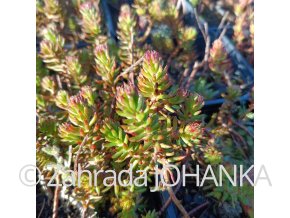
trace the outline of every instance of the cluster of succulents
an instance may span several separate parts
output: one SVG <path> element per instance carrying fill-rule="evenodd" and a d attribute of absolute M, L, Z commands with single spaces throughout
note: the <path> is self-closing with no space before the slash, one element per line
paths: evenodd
<path fill-rule="evenodd" d="M 235 43 L 236 47 L 248 60 L 251 65 L 255 64 L 254 63 L 254 0 L 237 0 L 217 1 L 213 1 L 209 0 L 211 1 L 206 1 L 206 7 L 215 8 L 220 12 L 216 12 L 222 15 L 227 15 L 226 19 L 229 23 L 233 33 L 231 37 Z"/>
<path fill-rule="evenodd" d="M 252 123 L 253 103 L 237 105 L 236 101 L 242 94 L 244 84 L 236 74 L 222 40 L 217 39 L 211 43 L 204 39 L 208 48 L 201 55 L 196 42 L 200 31 L 208 34 L 205 29 L 199 30 L 198 20 L 195 25 L 187 25 L 184 19 L 186 7 L 173 0 L 135 0 L 132 5 L 125 4 L 121 6 L 116 27 L 117 39 L 111 38 L 105 23 L 104 12 L 99 1 L 83 0 L 66 3 L 59 0 L 37 0 L 37 38 L 39 42 L 39 51 L 36 58 L 37 124 L 37 165 L 45 178 L 41 184 L 45 190 L 50 189 L 45 182 L 57 171 L 57 182 L 72 182 L 68 171 L 77 172 L 78 168 L 91 172 L 95 170 L 113 170 L 117 173 L 132 166 L 135 177 L 141 171 L 147 174 L 148 187 L 141 187 L 135 184 L 126 186 L 119 185 L 105 186 L 103 182 L 112 182 L 104 173 L 100 175 L 94 186 L 88 185 L 89 177 L 84 173 L 79 180 L 80 186 L 61 187 L 56 193 L 69 204 L 78 207 L 83 217 L 96 216 L 129 217 L 159 217 L 164 211 L 147 207 L 145 193 L 149 192 L 154 179 L 153 173 L 156 169 L 170 163 L 180 168 L 185 163 L 189 170 L 199 163 L 203 167 L 209 165 L 245 163 L 249 165 L 253 162 L 253 150 Z M 225 202 L 251 208 L 251 189 L 241 198 L 220 197 L 228 191 L 208 187 L 201 192 L 209 198 L 213 198 L 219 202 Z M 224 104 L 211 117 L 203 113 L 204 99 L 212 99 L 219 95 L 226 99 Z M 169 169 L 162 176 L 169 177 L 168 182 L 174 184 L 174 172 Z M 186 6 L 192 8 L 197 5 L 197 1 L 188 1 Z M 129 178 L 125 176 L 121 179 L 124 184 L 128 183 Z M 216 90 L 215 86 L 223 86 L 225 91 Z M 79 42 L 86 43 L 82 49 L 78 47 Z M 168 188 L 160 186 L 158 190 L 163 191 Z M 253 28 L 251 23 L 251 37 Z"/>
<path fill-rule="evenodd" d="M 253 64 L 254 60 L 253 54 L 254 52 L 254 17 L 253 4 L 253 0 L 244 0 L 239 2 L 234 9 L 235 15 L 236 16 L 235 23 L 233 28 L 234 32 L 233 38 L 236 43 L 237 48 L 246 55 L 247 55 L 250 63 Z"/>

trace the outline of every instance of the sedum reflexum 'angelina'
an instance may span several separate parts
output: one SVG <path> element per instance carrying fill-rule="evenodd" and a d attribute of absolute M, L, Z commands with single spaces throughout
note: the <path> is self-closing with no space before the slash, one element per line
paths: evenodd
<path fill-rule="evenodd" d="M 144 97 L 150 97 L 152 101 L 153 100 L 158 99 L 170 86 L 170 84 L 168 76 L 165 69 L 163 68 L 161 59 L 158 53 L 154 51 L 149 51 L 145 53 L 141 72 L 138 78 L 138 87 L 140 91 Z"/>
<path fill-rule="evenodd" d="M 116 64 L 115 59 L 110 57 L 107 45 L 97 45 L 94 51 L 95 61 L 95 70 L 97 75 L 101 78 L 96 82 L 102 85 L 102 90 L 99 91 L 100 95 L 104 102 L 100 102 L 101 106 L 104 110 L 101 112 L 105 114 L 105 116 L 109 116 L 112 115 L 112 109 L 113 111 L 112 104 L 113 106 L 114 96 L 116 91 L 116 87 L 115 80 L 118 73 L 118 69 Z"/>
<path fill-rule="evenodd" d="M 42 42 L 40 44 L 40 54 L 42 58 L 44 63 L 46 63 L 47 68 L 58 72 L 62 72 L 64 69 L 64 49 L 63 49 L 65 41 L 64 38 L 57 34 L 55 28 L 49 28 L 45 30 L 44 34 L 44 38 Z"/>
<path fill-rule="evenodd" d="M 122 5 L 121 9 L 120 10 L 120 14 L 118 20 L 118 30 L 117 32 L 120 43 L 119 57 L 125 66 L 129 66 L 134 63 L 137 59 L 137 49 L 135 44 L 136 38 L 136 26 L 137 24 L 133 13 L 129 5 Z"/>
<path fill-rule="evenodd" d="M 96 72 L 102 79 L 105 84 L 108 86 L 114 87 L 114 81 L 118 72 L 117 73 L 116 64 L 116 63 L 113 57 L 112 59 L 109 55 L 108 49 L 106 45 L 97 45 L 94 51 L 95 56 Z"/>
<path fill-rule="evenodd" d="M 94 41 L 96 38 L 101 32 L 101 18 L 98 6 L 99 2 L 100 1 L 96 1 L 94 4 L 90 2 L 86 2 L 81 5 L 79 10 L 82 16 L 82 26 L 83 38 L 89 42 L 94 42 Z"/>
<path fill-rule="evenodd" d="M 62 10 L 60 4 L 58 0 L 44 0 L 44 5 L 43 10 L 45 14 L 48 19 L 53 21 L 56 22 L 61 22 L 63 19 Z"/>
<path fill-rule="evenodd" d="M 190 5 L 174 0 L 135 0 L 132 8 L 126 4 L 121 7 L 117 25 L 118 42 L 108 39 L 101 15 L 106 15 L 106 10 L 98 5 L 100 1 L 87 0 L 62 2 L 58 0 L 40 0 L 37 7 L 37 35 L 40 40 L 40 49 L 37 67 L 37 164 L 45 178 L 49 178 L 59 168 L 60 183 L 69 182 L 70 176 L 65 170 L 77 171 L 77 166 L 91 173 L 95 170 L 114 170 L 118 176 L 120 171 L 133 167 L 133 177 L 140 177 L 140 170 L 147 174 L 145 182 L 152 182 L 156 166 L 160 168 L 169 163 L 179 167 L 183 163 L 189 171 L 198 163 L 202 168 L 208 164 L 216 165 L 220 163 L 224 154 L 227 161 L 229 154 L 234 154 L 230 159 L 244 161 L 249 151 L 246 146 L 251 136 L 242 125 L 240 131 L 236 131 L 239 125 L 246 122 L 244 108 L 237 110 L 234 106 L 234 100 L 240 95 L 236 88 L 243 86 L 236 74 L 231 74 L 229 58 L 220 39 L 214 42 L 210 51 L 208 61 L 211 72 L 207 71 L 207 61 L 202 61 L 199 65 L 199 46 L 195 46 L 198 33 L 194 27 L 186 25 L 185 7 L 190 10 Z M 133 184 L 125 187 L 118 183 L 106 187 L 102 182 L 113 183 L 112 173 L 102 172 L 98 177 L 93 187 L 87 185 L 90 179 L 86 172 L 77 182 L 81 182 L 81 187 L 61 187 L 61 198 L 67 197 L 69 205 L 80 205 L 83 216 L 92 217 L 96 214 L 102 217 L 156 217 L 160 215 L 144 207 L 143 193 L 149 187 Z M 204 104 L 203 97 L 182 88 L 189 87 L 201 94 L 207 99 L 211 99 L 221 94 L 214 92 L 212 84 L 222 82 L 222 75 L 228 84 L 226 103 L 221 108 L 219 114 L 213 114 L 212 121 L 206 129 L 201 110 Z M 250 48 L 245 37 L 244 33 L 252 35 L 248 38 L 253 40 L 253 15 L 247 19 L 242 15 L 237 17 L 234 32 L 235 41 L 243 46 L 243 50 Z M 166 177 L 170 174 L 169 183 L 173 182 L 174 171 L 169 170 L 160 175 Z M 123 174 L 121 182 L 126 185 L 130 179 L 127 174 Z M 194 87 L 190 87 L 190 78 L 199 78 Z M 243 32 L 245 22 L 251 26 L 250 31 Z M 152 51 L 143 52 L 148 49 L 157 49 L 159 53 Z M 171 187 L 159 187 L 156 189 L 163 189 Z M 240 11 L 244 14 L 246 7 Z M 168 65 L 164 66 L 163 59 Z M 197 70 L 190 73 L 190 69 Z"/>
<path fill-rule="evenodd" d="M 220 39 L 213 41 L 213 45 L 211 49 L 210 50 L 209 66 L 212 71 L 216 73 L 221 74 L 225 71 L 229 71 L 229 70 L 231 67 L 231 63 L 228 57 L 228 55 L 224 47 L 223 43 L 221 39 Z"/>
<path fill-rule="evenodd" d="M 71 77 L 73 82 L 78 86 L 79 86 L 82 84 L 84 84 L 87 79 L 87 76 L 83 74 L 83 70 L 78 58 L 78 57 L 71 55 L 72 56 L 67 56 L 65 61 L 66 65 L 66 72 L 69 77 Z"/>
<path fill-rule="evenodd" d="M 102 169 L 113 169 L 117 173 L 132 166 L 134 176 L 140 176 L 139 169 L 147 174 L 146 181 L 152 181 L 152 174 L 155 170 L 155 166 L 163 166 L 170 163 L 178 165 L 193 160 L 197 162 L 204 158 L 203 162 L 218 162 L 221 157 L 220 153 L 216 152 L 213 145 L 209 143 L 208 137 L 205 133 L 201 113 L 203 102 L 202 97 L 172 86 L 168 75 L 160 57 L 156 51 L 149 51 L 145 53 L 138 78 L 132 81 L 121 84 L 116 87 L 115 80 L 118 73 L 114 59 L 110 57 L 106 46 L 98 46 L 95 50 L 96 73 L 102 79 L 98 87 L 88 86 L 83 86 L 77 94 L 73 95 L 64 90 L 56 91 L 52 82 L 47 81 L 45 86 L 48 91 L 55 95 L 54 102 L 62 111 L 58 128 L 59 143 L 72 146 L 72 159 L 75 164 L 80 164 L 83 170 Z M 98 207 L 97 202 L 109 202 L 113 205 L 110 210 L 112 214 L 118 213 L 122 217 L 138 217 L 137 211 L 142 201 L 141 193 L 145 191 L 147 187 L 141 187 L 134 184 L 125 187 L 118 184 L 114 186 L 106 186 L 102 185 L 106 178 L 104 173 L 97 179 L 97 187 L 93 190 L 86 185 L 81 188 L 72 189 L 76 200 L 82 203 L 83 207 Z M 130 180 L 129 175 L 124 175 L 121 180 L 124 184 Z M 89 179 L 83 175 L 80 182 L 85 183 Z M 71 69 L 78 69 L 77 65 Z"/>

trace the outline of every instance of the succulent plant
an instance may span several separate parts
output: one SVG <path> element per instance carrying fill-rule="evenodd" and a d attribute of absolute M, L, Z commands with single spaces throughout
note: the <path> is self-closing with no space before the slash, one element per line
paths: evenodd
<path fill-rule="evenodd" d="M 138 58 L 138 48 L 135 43 L 137 37 L 137 33 L 136 26 L 137 25 L 134 14 L 129 5 L 122 5 L 120 12 L 118 23 L 118 38 L 120 42 L 119 58 L 123 63 L 127 67 L 133 64 Z"/>
<path fill-rule="evenodd" d="M 41 52 L 41 56 L 43 60 L 47 65 L 47 68 L 58 72 L 62 72 L 64 69 L 64 49 L 63 49 L 65 41 L 64 38 L 57 34 L 55 29 L 51 28 L 53 29 L 47 29 L 44 34 L 44 38 L 40 45 Z"/>
<path fill-rule="evenodd" d="M 63 18 L 62 11 L 60 4 L 58 0 L 44 0 L 44 5 L 43 10 L 48 19 L 49 19 L 55 22 L 61 22 Z"/>
<path fill-rule="evenodd" d="M 99 2 L 100 1 L 96 1 L 95 3 L 90 2 L 86 2 L 81 5 L 79 10 L 81 14 L 82 18 L 82 26 L 83 38 L 90 42 L 94 42 L 95 38 L 99 36 L 101 32 L 101 25 L 100 27 L 101 18 L 98 6 Z"/>
<path fill-rule="evenodd" d="M 252 158 L 251 147 L 253 142 L 250 116 L 253 112 L 252 106 L 239 106 L 234 102 L 242 95 L 240 81 L 234 73 L 225 79 L 225 73 L 232 71 L 231 61 L 221 40 L 215 40 L 209 47 L 209 58 L 200 61 L 197 43 L 199 35 L 198 26 L 186 25 L 183 12 L 175 0 L 135 0 L 133 6 L 125 5 L 121 6 L 117 24 L 117 42 L 107 37 L 107 31 L 103 24 L 103 12 L 98 1 L 80 1 L 68 3 L 72 14 L 68 15 L 68 9 L 60 1 L 52 0 L 37 3 L 37 35 L 40 42 L 40 50 L 37 56 L 37 164 L 46 178 L 51 178 L 53 173 L 58 172 L 58 181 L 63 182 L 72 182 L 68 170 L 75 174 L 80 169 L 92 173 L 94 169 L 101 170 L 114 170 L 117 174 L 132 167 L 135 178 L 146 173 L 146 181 L 126 186 L 115 184 L 105 187 L 104 182 L 113 183 L 112 173 L 101 172 L 94 187 L 89 186 L 90 176 L 86 172 L 76 182 L 82 186 L 61 187 L 61 193 L 70 205 L 77 205 L 83 217 L 97 214 L 101 216 L 124 217 L 159 217 L 162 212 L 146 207 L 146 198 L 144 193 L 149 191 L 155 179 L 153 173 L 169 163 L 179 168 L 184 164 L 188 167 L 214 165 L 222 163 L 232 164 L 236 161 L 250 163 Z M 204 100 L 212 99 L 220 94 L 226 101 L 210 119 L 203 112 Z M 242 33 L 243 22 L 238 17 L 247 12 L 248 4 L 236 9 L 238 14 L 235 29 L 236 42 L 244 40 Z M 207 189 L 200 189 L 206 193 L 213 192 L 207 198 L 214 198 L 223 203 L 227 203 L 234 200 L 228 197 L 221 200 L 220 193 L 229 191 L 211 187 Z M 174 182 L 174 170 L 168 169 L 163 176 L 170 175 L 169 184 Z M 243 201 L 242 205 L 251 205 L 245 201 L 250 197 L 244 195 L 243 199 L 234 199 L 235 203 Z M 254 24 L 250 17 L 250 33 L 253 46 Z M 223 83 L 223 93 L 215 91 L 216 83 Z M 123 184 L 129 184 L 130 178 L 127 174 L 120 179 Z M 87 41 L 83 49 L 78 44 L 83 40 Z M 158 190 L 173 190 L 167 187 L 158 186 Z M 138 186 L 143 182 L 149 183 L 148 187 Z M 196 5 L 197 1 L 190 1 L 192 5 Z M 189 86 L 184 85 L 188 81 Z"/>
<path fill-rule="evenodd" d="M 222 40 L 215 40 L 213 43 L 212 47 L 210 50 L 209 66 L 212 71 L 216 73 L 221 74 L 225 71 L 229 71 L 230 67 L 231 67 L 231 63 L 228 57 L 228 55 L 223 45 L 223 44 Z"/>
<path fill-rule="evenodd" d="M 235 40 L 237 48 L 242 52 L 248 55 L 249 57 L 250 62 L 253 63 L 253 36 L 254 20 L 253 7 L 251 6 L 252 2 L 252 0 L 241 0 L 236 6 L 234 11 L 235 11 L 236 18 L 235 19 L 235 23 L 233 28 L 234 32 L 233 39 Z"/>
<path fill-rule="evenodd" d="M 188 158 L 196 158 L 194 153 L 202 153 L 202 148 L 206 146 L 207 140 L 203 130 L 200 113 L 203 102 L 202 97 L 171 87 L 170 80 L 163 67 L 161 58 L 156 51 L 146 51 L 136 86 L 129 82 L 117 87 L 114 95 L 110 95 L 112 107 L 111 114 L 104 113 L 102 95 L 97 94 L 103 90 L 95 90 L 91 87 L 84 85 L 76 95 L 70 95 L 64 90 L 59 90 L 56 94 L 55 86 L 49 79 L 45 78 L 45 89 L 55 96 L 55 104 L 62 110 L 66 111 L 66 117 L 58 124 L 59 140 L 63 145 L 71 145 L 76 148 L 82 146 L 90 156 L 83 157 L 81 164 L 88 163 L 98 157 L 106 157 L 106 161 L 99 159 L 106 165 L 114 167 L 117 171 L 127 167 L 131 164 L 135 170 L 143 170 L 151 174 L 156 164 L 179 163 Z M 117 73 L 113 70 L 115 65 L 108 53 L 106 46 L 98 46 L 95 51 L 97 72 L 103 79 L 102 87 L 114 87 L 114 78 Z M 122 198 L 120 205 L 122 213 L 135 214 L 137 206 L 135 202 L 141 195 L 131 190 L 122 189 L 114 193 Z M 87 195 L 95 195 L 85 187 L 81 189 Z M 77 189 L 75 194 L 78 196 L 83 192 Z M 98 199 L 102 197 L 102 190 L 99 190 Z M 206 158 L 210 158 L 211 153 L 207 152 Z M 132 187 L 134 191 L 137 187 Z"/>

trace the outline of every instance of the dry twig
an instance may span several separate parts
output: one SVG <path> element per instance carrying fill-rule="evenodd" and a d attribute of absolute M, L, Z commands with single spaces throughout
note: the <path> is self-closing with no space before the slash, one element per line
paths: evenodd
<path fill-rule="evenodd" d="M 82 211 L 82 213 L 81 217 L 84 218 L 86 217 L 86 213 L 88 208 L 89 207 L 85 206 Z"/>
<path fill-rule="evenodd" d="M 79 156 L 83 147 L 87 141 L 88 137 L 88 133 L 83 140 L 78 151 L 77 152 L 75 161 L 74 166 L 74 172 L 77 173 L 78 169 L 78 162 Z"/>
<path fill-rule="evenodd" d="M 146 41 L 150 33 L 153 26 L 153 22 L 149 19 L 148 20 L 148 25 L 144 34 L 140 39 L 139 37 L 139 42 L 142 43 Z"/>
<path fill-rule="evenodd" d="M 239 127 L 245 131 L 250 137 L 254 138 L 254 136 L 247 128 L 247 127 L 233 120 L 232 119 L 233 124 Z"/>
<path fill-rule="evenodd" d="M 223 28 L 223 29 L 220 34 L 218 38 L 220 40 L 223 38 L 226 33 L 228 27 L 230 23 L 228 22 Z"/>
<path fill-rule="evenodd" d="M 210 46 L 210 37 L 208 33 L 208 24 L 206 23 L 204 24 L 206 37 L 205 42 L 206 43 L 205 50 L 205 54 L 204 58 L 205 66 L 207 67 L 208 58 L 209 54 Z"/>
<path fill-rule="evenodd" d="M 230 76 L 227 71 L 224 71 L 223 74 L 223 76 L 226 82 L 228 87 L 232 87 L 233 86 L 231 81 Z"/>
<path fill-rule="evenodd" d="M 162 207 L 158 213 L 160 215 L 164 212 L 171 202 L 172 200 L 171 196 L 170 196 Z M 179 190 L 180 189 L 182 184 L 181 180 L 180 180 L 177 186 L 174 191 L 174 194 L 176 194 Z M 182 173 L 180 176 L 182 177 Z"/>
<path fill-rule="evenodd" d="M 119 81 L 120 77 L 124 77 L 124 76 L 138 65 L 143 61 L 144 57 L 142 55 L 142 57 L 129 67 L 126 69 L 120 74 L 116 77 L 115 82 L 116 83 Z"/>
<path fill-rule="evenodd" d="M 203 63 L 205 62 L 202 62 L 198 63 L 200 62 L 195 62 L 195 64 L 191 73 L 190 74 L 190 75 L 185 86 L 186 89 L 189 89 L 191 83 L 195 76 L 198 71 L 199 70 L 203 67 Z"/>
<path fill-rule="evenodd" d="M 201 31 L 202 34 L 205 42 L 207 41 L 207 36 L 204 29 L 202 28 L 201 21 L 200 21 L 198 13 L 196 7 L 194 9 L 194 13 L 197 23 L 198 26 L 200 31 Z"/>
<path fill-rule="evenodd" d="M 229 12 L 227 11 L 226 10 L 225 14 L 224 14 L 222 19 L 218 27 L 218 30 L 216 31 L 219 31 L 223 28 L 226 21 L 229 15 Z"/>
<path fill-rule="evenodd" d="M 199 18 L 199 16 L 196 8 L 194 8 L 194 12 L 197 24 L 198 24 L 199 29 L 201 32 L 203 36 L 205 43 L 205 52 L 203 60 L 200 63 L 196 62 L 190 75 L 185 87 L 188 89 L 190 87 L 190 83 L 191 83 L 194 77 L 198 71 L 199 70 L 203 67 L 204 67 L 203 71 L 204 73 L 207 68 L 208 59 L 210 47 L 210 37 L 208 33 L 208 24 L 206 23 L 204 23 L 204 27 L 203 29 L 202 24 Z"/>
<path fill-rule="evenodd" d="M 46 201 L 45 199 L 44 199 L 41 209 L 39 213 L 38 218 L 40 218 L 44 208 Z"/>
<path fill-rule="evenodd" d="M 177 55 L 180 50 L 180 45 L 177 45 L 177 46 L 173 51 L 167 60 L 166 64 L 165 71 L 169 71 L 168 70 L 172 62 L 173 58 Z"/>
<path fill-rule="evenodd" d="M 184 79 L 187 78 L 188 75 L 190 71 L 190 68 L 186 68 L 181 75 L 179 81 L 179 86 L 183 86 L 184 82 Z"/>
<path fill-rule="evenodd" d="M 194 214 L 198 211 L 204 208 L 205 206 L 206 208 L 209 204 L 208 200 L 207 202 L 204 203 L 191 210 L 188 214 L 190 215 Z"/>
<path fill-rule="evenodd" d="M 52 218 L 56 218 L 58 217 L 58 213 L 59 199 L 59 195 L 61 187 L 60 184 L 60 176 L 59 173 L 56 177 L 56 185 L 54 193 L 53 209 L 53 213 Z"/>
<path fill-rule="evenodd" d="M 170 196 L 170 197 L 180 211 L 182 215 L 186 218 L 187 218 L 191 217 L 189 215 L 183 206 L 177 198 L 174 192 L 171 187 L 168 187 L 167 189 Z M 164 176 L 166 183 L 168 183 L 169 185 L 170 179 L 169 181 L 169 176 L 167 171 L 166 170 Z"/>
<path fill-rule="evenodd" d="M 63 89 L 61 80 L 59 75 L 57 73 L 56 78 L 59 89 Z"/>

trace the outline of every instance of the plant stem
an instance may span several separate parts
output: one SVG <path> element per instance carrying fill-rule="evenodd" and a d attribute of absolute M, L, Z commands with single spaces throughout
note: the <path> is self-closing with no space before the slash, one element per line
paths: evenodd
<path fill-rule="evenodd" d="M 124 77 L 124 75 L 125 75 L 129 72 L 135 67 L 140 64 L 143 60 L 143 57 L 140 58 L 140 59 L 136 61 L 136 62 L 126 69 L 120 74 L 116 77 L 115 82 L 116 83 L 119 81 L 120 77 Z"/>
<path fill-rule="evenodd" d="M 170 196 L 162 207 L 158 213 L 160 215 L 164 212 L 171 202 L 172 200 L 171 196 Z M 174 191 L 174 194 L 176 194 L 179 190 L 181 186 L 182 183 L 181 180 L 180 180 L 177 186 Z M 182 178 L 182 173 L 181 176 Z"/>
<path fill-rule="evenodd" d="M 77 152 L 75 161 L 74 166 L 74 172 L 77 173 L 78 169 L 78 162 L 79 156 L 83 147 L 87 141 L 88 137 L 88 133 L 83 140 L 78 151 Z"/>
<path fill-rule="evenodd" d="M 239 127 L 245 131 L 250 137 L 254 138 L 254 136 L 247 128 L 247 127 L 241 124 L 236 121 L 232 120 L 233 124 Z"/>
<path fill-rule="evenodd" d="M 165 71 L 169 71 L 168 70 L 172 62 L 173 58 L 177 55 L 180 50 L 180 45 L 177 45 L 177 46 L 173 51 L 169 57 L 166 64 L 165 69 Z"/>
<path fill-rule="evenodd" d="M 139 37 L 139 42 L 141 43 L 145 42 L 149 35 L 151 31 L 153 24 L 153 23 L 150 19 L 149 17 L 148 21 L 148 25 L 144 34 L 140 39 Z"/>
<path fill-rule="evenodd" d="M 38 218 L 40 218 L 41 215 L 45 206 L 46 200 L 44 199 L 41 209 L 39 213 Z"/>
<path fill-rule="evenodd" d="M 170 197 L 180 211 L 185 218 L 189 218 L 190 217 L 186 210 L 185 209 L 177 198 L 174 192 L 171 187 L 167 187 L 168 192 L 170 196 Z M 169 176 L 167 170 L 164 175 L 165 180 L 168 185 L 170 181 L 169 178 Z"/>
<path fill-rule="evenodd" d="M 200 21 L 198 13 L 196 7 L 194 9 L 194 14 L 199 28 L 203 36 L 205 43 L 207 40 L 207 36 L 204 29 L 202 28 L 201 21 Z"/>
<path fill-rule="evenodd" d="M 208 201 L 204 203 L 191 210 L 188 214 L 191 215 L 195 213 L 201 209 L 209 205 L 209 202 Z"/>
<path fill-rule="evenodd" d="M 83 207 L 82 215 L 81 218 L 85 218 L 86 216 L 87 209 L 88 209 L 86 205 L 85 207 Z"/>
<path fill-rule="evenodd" d="M 54 193 L 53 209 L 53 213 L 52 218 L 57 218 L 58 216 L 58 211 L 59 199 L 60 187 L 62 187 L 58 184 L 60 184 L 60 175 L 58 174 L 56 178 L 56 185 Z"/>

